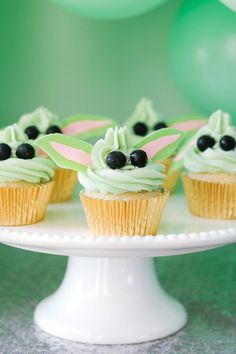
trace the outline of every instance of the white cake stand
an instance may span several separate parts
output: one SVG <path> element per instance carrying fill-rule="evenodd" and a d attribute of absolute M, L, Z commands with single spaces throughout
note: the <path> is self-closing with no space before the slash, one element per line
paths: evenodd
<path fill-rule="evenodd" d="M 186 322 L 186 313 L 182 305 L 165 293 L 158 282 L 154 268 L 153 257 L 174 255 L 195 252 L 217 247 L 236 241 L 236 221 L 217 221 L 200 219 L 189 215 L 184 199 L 181 194 L 171 197 L 162 220 L 159 236 L 109 238 L 101 237 L 95 238 L 89 234 L 82 209 L 78 202 L 50 206 L 45 220 L 37 225 L 22 227 L 0 227 L 0 242 L 16 247 L 39 252 L 70 256 L 64 280 L 56 292 L 41 302 L 35 310 L 34 317 L 36 324 L 45 331 L 56 336 L 76 341 L 88 343 L 107 344 L 137 343 L 161 338 L 174 333 L 182 328 Z"/>

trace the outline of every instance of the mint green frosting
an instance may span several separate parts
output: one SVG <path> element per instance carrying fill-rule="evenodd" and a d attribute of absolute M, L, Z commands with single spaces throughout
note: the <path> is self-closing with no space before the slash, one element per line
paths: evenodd
<path fill-rule="evenodd" d="M 145 167 L 139 168 L 132 165 L 128 162 L 122 169 L 113 170 L 107 167 L 105 160 L 108 153 L 115 150 L 118 150 L 122 152 L 128 157 L 130 153 L 134 150 L 128 129 L 126 127 L 122 128 L 118 128 L 108 129 L 104 139 L 99 140 L 94 146 L 92 150 L 92 164 L 88 168 L 86 173 L 79 173 L 78 177 L 81 184 L 87 191 L 94 192 L 117 194 L 122 194 L 128 192 L 151 191 L 157 190 L 162 186 L 165 175 L 163 174 L 164 166 L 160 164 L 149 161 Z"/>
<path fill-rule="evenodd" d="M 43 183 L 48 182 L 53 179 L 54 173 L 54 165 L 51 160 L 41 157 L 37 157 L 31 160 L 24 160 L 15 158 L 11 158 L 7 160 L 0 161 L 0 182 L 10 182 L 25 181 L 31 183 Z"/>
<path fill-rule="evenodd" d="M 40 132 L 42 134 L 46 134 L 45 133 L 49 126 L 54 125 L 59 125 L 60 127 L 60 121 L 58 117 L 54 113 L 50 112 L 47 108 L 43 107 L 39 107 L 34 111 L 30 113 L 25 114 L 20 118 L 18 123 L 22 130 L 24 131 L 27 127 L 32 126 L 36 126 Z"/>
<path fill-rule="evenodd" d="M 28 138 L 22 130 L 17 124 L 12 124 L 14 125 L 8 126 L 0 131 L 0 143 L 5 143 L 9 145 L 11 147 L 12 151 L 12 157 L 16 157 L 15 153 L 19 145 L 26 142 L 29 144 L 33 145 L 33 142 L 28 139 Z M 37 147 L 35 150 L 37 155 Z"/>
<path fill-rule="evenodd" d="M 135 135 L 133 132 L 133 126 L 137 123 L 139 122 L 147 124 L 148 130 L 147 134 L 151 133 L 153 130 L 153 128 L 157 122 L 161 120 L 161 115 L 154 110 L 151 100 L 148 99 L 144 97 L 140 99 L 140 100 L 136 106 L 134 111 L 132 114 L 127 120 L 124 125 L 129 129 L 130 133 L 132 136 L 133 141 L 136 142 L 140 140 L 140 136 Z"/>
<path fill-rule="evenodd" d="M 184 167 L 188 170 L 192 172 L 207 173 L 236 173 L 236 150 L 226 151 L 222 150 L 219 146 L 219 142 L 222 136 L 227 135 L 234 137 L 236 140 L 236 129 L 232 125 L 231 118 L 229 114 L 222 111 L 218 110 L 211 115 L 209 119 L 208 124 L 202 127 L 196 134 L 194 138 L 194 142 L 193 146 L 186 153 L 184 159 Z M 203 135 L 209 135 L 213 137 L 216 141 L 215 147 L 206 149 L 204 152 L 200 152 L 196 146 L 196 142 L 198 138 Z"/>
<path fill-rule="evenodd" d="M 9 126 L 4 129 L 0 131 L 0 140 L 1 144 L 3 142 L 8 144 L 14 150 L 16 150 L 19 145 L 27 140 L 27 138 L 25 134 L 22 130 L 17 124 L 12 124 L 14 125 Z"/>
<path fill-rule="evenodd" d="M 12 156 L 6 160 L 0 161 L 0 182 L 11 182 L 24 181 L 32 183 L 36 183 L 47 182 L 53 178 L 54 174 L 54 163 L 50 159 L 43 157 L 39 157 L 37 153 L 37 147 L 35 146 L 33 141 L 28 140 L 28 138 L 17 124 L 7 127 L 0 132 L 0 143 L 6 143 L 11 147 L 12 151 Z M 36 152 L 36 157 L 32 159 L 28 160 L 20 159 L 16 157 L 16 151 L 19 145 L 26 142 L 34 147 Z"/>

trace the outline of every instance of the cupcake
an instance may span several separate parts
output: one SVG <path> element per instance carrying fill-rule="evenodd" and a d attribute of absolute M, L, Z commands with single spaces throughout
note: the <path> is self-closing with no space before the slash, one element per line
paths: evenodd
<path fill-rule="evenodd" d="M 1 207 L 0 218 L 0 225 L 9 226 L 15 226 L 32 224 L 40 221 L 44 216 L 50 197 L 53 188 L 54 164 L 50 159 L 38 156 L 38 150 L 33 141 L 28 138 L 17 124 L 15 124 L 0 131 L 0 203 Z"/>
<path fill-rule="evenodd" d="M 185 134 L 182 140 L 181 146 L 187 138 L 188 139 L 200 127 L 205 124 L 206 120 L 202 118 L 191 116 L 193 117 L 182 117 L 167 121 L 162 118 L 162 115 L 154 110 L 152 103 L 149 99 L 143 97 L 138 103 L 132 115 L 128 119 L 125 123 L 129 130 L 132 136 L 133 141 L 137 142 L 143 137 L 153 132 L 164 128 L 171 127 L 182 130 Z M 177 169 L 171 172 L 171 166 L 173 161 L 174 155 L 162 161 L 165 167 L 165 172 L 167 176 L 164 183 L 165 188 L 172 192 L 175 188 L 181 172 L 181 170 Z"/>
<path fill-rule="evenodd" d="M 182 159 L 186 171 L 183 175 L 183 181 L 189 207 L 191 214 L 205 218 L 222 219 L 236 219 L 236 129 L 232 125 L 230 114 L 218 110 L 211 115 L 209 119 L 208 124 L 201 128 L 190 142 L 187 148 L 181 152 L 181 156 L 176 158 L 179 162 Z"/>
<path fill-rule="evenodd" d="M 44 107 L 40 107 L 33 112 L 23 115 L 19 120 L 19 125 L 24 131 L 28 138 L 34 140 L 43 135 L 57 133 L 80 137 L 80 138 L 85 139 L 95 136 L 103 135 L 104 132 L 108 127 L 113 125 L 113 121 L 110 119 L 96 116 L 78 115 L 61 120 L 53 113 Z M 53 190 L 50 201 L 52 203 L 64 202 L 70 200 L 77 181 L 77 173 L 70 169 L 62 169 L 58 167 L 55 171 L 55 181 Z"/>
<path fill-rule="evenodd" d="M 60 166 L 64 168 L 71 168 L 79 171 L 79 181 L 84 188 L 79 194 L 86 214 L 89 227 L 94 235 L 115 236 L 155 235 L 159 225 L 161 216 L 169 194 L 163 187 L 164 175 L 164 165 L 155 161 L 164 159 L 173 154 L 180 142 L 182 137 L 181 131 L 170 128 L 155 132 L 133 144 L 127 128 L 120 128 L 108 129 L 104 139 L 100 140 L 93 146 L 80 140 L 55 134 L 39 138 L 36 143 L 42 149 Z"/>

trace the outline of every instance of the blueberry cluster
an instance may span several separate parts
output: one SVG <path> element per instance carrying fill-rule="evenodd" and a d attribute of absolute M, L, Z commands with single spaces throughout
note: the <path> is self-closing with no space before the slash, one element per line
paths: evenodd
<path fill-rule="evenodd" d="M 143 136 L 147 135 L 148 131 L 148 126 L 144 123 L 140 122 L 136 122 L 138 123 L 134 124 L 133 129 L 134 134 L 139 136 Z M 167 128 L 167 124 L 164 122 L 159 122 L 155 124 L 153 128 L 154 131 L 164 128 Z"/>
<path fill-rule="evenodd" d="M 28 160 L 29 159 L 33 159 L 35 156 L 35 150 L 33 146 L 27 143 L 20 144 L 16 151 L 16 157 L 20 159 Z M 9 159 L 12 155 L 12 150 L 10 146 L 8 144 L 4 143 L 0 143 L 0 159 L 1 161 Z"/>
<path fill-rule="evenodd" d="M 106 163 L 109 168 L 114 169 L 119 169 L 123 168 L 126 164 L 127 162 L 127 158 L 125 154 L 119 151 L 111 151 L 106 157 Z M 141 168 L 146 166 L 148 159 L 146 152 L 142 150 L 134 150 L 129 156 L 130 163 L 134 166 L 139 167 Z"/>
<path fill-rule="evenodd" d="M 199 151 L 203 152 L 204 151 L 208 148 L 213 148 L 216 143 L 216 141 L 212 136 L 208 135 L 203 135 L 199 137 L 197 141 L 197 146 L 199 150 Z M 225 151 L 229 151 L 234 150 L 236 146 L 236 142 L 234 138 L 233 137 L 228 135 L 225 135 L 220 139 L 219 144 L 220 148 Z"/>
<path fill-rule="evenodd" d="M 30 126 L 25 129 L 25 133 L 28 137 L 29 139 L 34 140 L 38 137 L 40 133 L 39 129 L 35 126 Z M 55 125 L 51 125 L 53 126 L 49 126 L 45 133 L 45 134 L 49 134 L 62 133 L 62 132 L 59 126 Z"/>

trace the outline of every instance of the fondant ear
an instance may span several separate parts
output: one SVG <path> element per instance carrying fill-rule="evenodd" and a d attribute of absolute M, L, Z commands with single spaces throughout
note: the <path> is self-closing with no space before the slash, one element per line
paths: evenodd
<path fill-rule="evenodd" d="M 179 145 L 181 141 L 184 133 L 177 129 L 173 128 L 164 128 L 150 134 L 138 142 L 135 146 L 135 148 L 144 150 L 147 154 L 149 160 L 153 160 L 153 161 L 165 159 L 170 156 L 175 152 Z"/>
<path fill-rule="evenodd" d="M 38 150 L 38 156 L 41 157 L 46 157 L 49 155 L 47 153 L 40 148 Z"/>
<path fill-rule="evenodd" d="M 78 115 L 69 117 L 64 120 L 62 124 L 62 132 L 67 135 L 74 136 L 84 139 L 97 136 L 103 136 L 108 128 L 116 125 L 115 121 L 111 119 L 103 117 L 88 115 Z"/>
<path fill-rule="evenodd" d="M 183 118 L 176 119 L 171 122 L 170 121 L 170 126 L 174 128 L 178 129 L 184 132 L 196 131 L 197 130 L 203 126 L 207 124 L 207 120 L 203 118 L 199 117 L 181 117 Z"/>
<path fill-rule="evenodd" d="M 91 163 L 91 155 L 92 145 L 79 139 L 67 136 L 60 134 L 50 134 L 41 137 L 36 140 L 35 143 L 38 147 L 47 153 L 57 165 L 63 168 L 73 169 L 77 171 L 86 172 L 87 168 Z"/>

